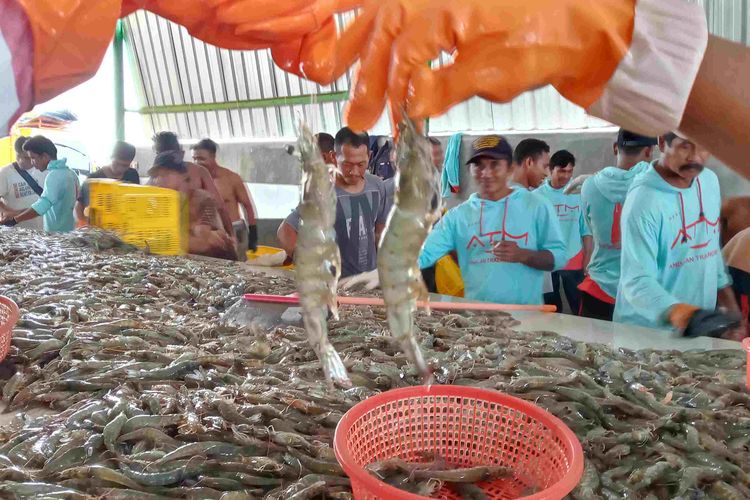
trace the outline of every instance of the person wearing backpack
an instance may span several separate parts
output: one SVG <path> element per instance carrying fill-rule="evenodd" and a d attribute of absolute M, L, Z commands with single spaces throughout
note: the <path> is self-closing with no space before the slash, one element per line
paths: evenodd
<path fill-rule="evenodd" d="M 1 219 L 18 215 L 33 205 L 39 198 L 42 192 L 47 173 L 34 168 L 30 156 L 23 148 L 29 137 L 19 137 L 15 142 L 14 146 L 16 158 L 15 162 L 0 169 L 0 209 Z M 19 227 L 43 231 L 43 219 L 35 218 L 18 224 Z"/>

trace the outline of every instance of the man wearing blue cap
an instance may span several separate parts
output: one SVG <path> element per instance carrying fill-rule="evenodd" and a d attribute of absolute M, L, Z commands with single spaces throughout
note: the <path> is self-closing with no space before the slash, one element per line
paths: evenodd
<path fill-rule="evenodd" d="M 448 212 L 435 227 L 426 240 L 419 261 L 420 268 L 428 268 L 449 252 L 456 251 L 465 285 L 465 297 L 472 300 L 509 304 L 543 304 L 542 289 L 544 273 L 564 266 L 566 259 L 566 247 L 555 211 L 546 199 L 525 189 L 515 188 L 507 185 L 512 173 L 513 149 L 506 139 L 496 134 L 474 140 L 468 165 L 479 190 L 465 202 Z"/>
<path fill-rule="evenodd" d="M 607 167 L 587 179 L 583 185 L 581 196 L 583 213 L 594 239 L 594 250 L 588 266 L 586 277 L 579 287 L 581 294 L 581 316 L 611 321 L 614 313 L 615 298 L 620 277 L 620 262 L 621 242 L 620 217 L 628 189 L 636 176 L 649 168 L 653 150 L 658 143 L 656 138 L 642 136 L 620 128 L 617 139 L 613 147 L 614 154 L 617 159 L 617 166 Z"/>

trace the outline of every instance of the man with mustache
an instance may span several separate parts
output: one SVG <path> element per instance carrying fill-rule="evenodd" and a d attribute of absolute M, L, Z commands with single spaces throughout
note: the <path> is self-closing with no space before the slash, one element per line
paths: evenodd
<path fill-rule="evenodd" d="M 621 274 L 614 314 L 614 321 L 662 329 L 673 329 L 685 336 L 710 335 L 738 340 L 745 336 L 740 329 L 727 329 L 732 323 L 724 312 L 739 313 L 721 250 L 720 239 L 720 220 L 721 198 L 717 175 L 703 167 L 711 155 L 705 148 L 673 132 L 658 138 L 662 158 L 652 163 L 651 167 L 635 179 L 626 199 L 621 217 L 622 237 Z"/>
<path fill-rule="evenodd" d="M 336 134 L 333 153 L 323 150 L 324 160 L 329 163 L 335 162 L 336 171 L 335 186 L 337 197 L 337 210 L 335 226 L 337 244 L 340 250 L 342 261 L 341 277 L 345 278 L 375 270 L 377 246 L 387 218 L 386 189 L 383 180 L 367 172 L 369 157 L 369 137 L 367 133 L 355 133 L 346 126 Z M 288 256 L 292 256 L 295 249 L 300 219 L 299 210 L 295 209 L 279 227 L 277 235 Z M 318 139 L 321 146 L 324 138 L 326 134 Z"/>

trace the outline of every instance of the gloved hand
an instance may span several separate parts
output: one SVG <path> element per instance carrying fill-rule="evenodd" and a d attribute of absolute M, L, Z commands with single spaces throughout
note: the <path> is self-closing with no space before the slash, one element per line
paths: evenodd
<path fill-rule="evenodd" d="M 268 48 L 268 43 L 250 36 L 242 37 L 235 33 L 237 25 L 233 22 L 223 22 L 227 11 L 238 5 L 248 2 L 225 0 L 183 0 L 179 1 L 167 0 L 123 0 L 119 17 L 124 17 L 138 10 L 147 10 L 186 28 L 191 35 L 207 43 L 228 49 L 245 50 L 252 50 Z M 264 0 L 257 0 L 258 8 L 247 9 L 258 17 L 263 8 Z"/>
<path fill-rule="evenodd" d="M 366 0 L 363 10 L 330 57 L 346 54 L 355 46 L 359 52 L 360 66 L 346 118 L 350 126 L 361 131 L 371 128 L 380 116 L 387 96 L 395 122 L 399 121 L 403 107 L 415 119 L 442 114 L 452 106 L 475 95 L 497 102 L 506 102 L 523 92 L 551 84 L 565 97 L 595 115 L 641 133 L 655 135 L 678 127 L 705 50 L 708 38 L 705 14 L 701 6 L 678 0 L 598 0 L 594 2 L 575 0 L 417 0 Z M 427 63 L 438 57 L 441 51 L 456 52 L 453 65 L 431 70 Z M 669 35 L 664 33 L 664 21 L 669 19 Z"/>
<path fill-rule="evenodd" d="M 722 337 L 727 333 L 741 325 L 741 315 L 734 313 L 725 313 L 717 311 L 712 311 L 704 310 L 692 305 L 686 304 L 676 304 L 669 310 L 669 322 L 685 337 L 698 337 L 702 336 L 718 338 Z"/>
<path fill-rule="evenodd" d="M 186 27 L 190 34 L 208 43 L 225 48 L 240 49 L 267 48 L 275 42 L 288 42 L 319 30 L 333 15 L 340 8 L 337 0 L 187 0 L 123 0 L 121 16 L 125 16 L 140 9 L 144 9 Z M 348 4 L 357 3 L 349 0 Z"/>
<path fill-rule="evenodd" d="M 378 272 L 376 268 L 375 270 L 347 277 L 339 281 L 339 288 L 343 290 L 351 290 L 363 287 L 367 290 L 372 290 L 380 287 Z"/>
<path fill-rule="evenodd" d="M 585 174 L 575 177 L 568 185 L 564 190 L 564 194 L 569 195 L 581 194 L 584 182 L 593 175 L 589 174 Z"/>
<path fill-rule="evenodd" d="M 248 249 L 256 253 L 258 246 L 258 238 L 257 225 L 253 224 L 248 224 Z"/>
<path fill-rule="evenodd" d="M 0 222 L 0 225 L 8 227 L 13 227 L 17 225 L 17 222 L 15 218 L 9 218 Z"/>
<path fill-rule="evenodd" d="M 32 108 L 35 103 L 46 101 L 86 80 L 95 74 L 113 36 L 116 20 L 140 9 L 146 9 L 186 27 L 190 34 L 208 43 L 230 49 L 250 50 L 275 47 L 274 57 L 286 70 L 332 81 L 334 68 L 341 74 L 349 67 L 321 56 L 333 51 L 336 41 L 335 12 L 349 10 L 359 5 L 362 0 L 99 0 L 0 0 L 0 8 L 8 26 L 18 27 L 0 34 L 0 44 L 9 46 L 11 57 L 0 60 L 0 71 L 15 78 L 14 95 L 0 101 L 0 136 L 6 135 L 9 128 L 22 113 Z M 354 54 L 347 61 L 353 61 Z"/>
<path fill-rule="evenodd" d="M 122 17 L 139 9 L 146 9 L 185 27 L 191 35 L 210 44 L 229 49 L 250 50 L 272 47 L 274 60 L 282 69 L 319 81 L 324 80 L 333 81 L 334 62 L 325 57 L 335 49 L 336 37 L 335 13 L 350 10 L 359 6 L 363 0 L 186 0 L 177 2 L 173 0 L 123 0 Z M 347 65 L 338 69 L 339 75 L 348 69 Z M 325 61 L 324 67 L 319 67 L 318 61 Z"/>

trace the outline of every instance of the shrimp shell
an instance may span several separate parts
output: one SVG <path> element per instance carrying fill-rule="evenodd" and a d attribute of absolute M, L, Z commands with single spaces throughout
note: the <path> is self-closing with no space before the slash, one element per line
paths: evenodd
<path fill-rule="evenodd" d="M 428 293 L 417 262 L 422 246 L 438 216 L 440 203 L 434 203 L 438 192 L 438 181 L 436 171 L 432 164 L 429 141 L 418 133 L 413 123 L 408 121 L 403 126 L 398 150 L 399 168 L 396 179 L 397 189 L 394 198 L 394 205 L 389 216 L 386 229 L 378 253 L 378 264 L 379 278 L 387 311 L 388 323 L 392 334 L 399 342 L 408 359 L 413 363 L 427 382 L 430 378 L 430 372 L 425 362 L 416 339 L 414 320 L 418 300 L 428 300 Z"/>
<path fill-rule="evenodd" d="M 340 356 L 329 341 L 327 319 L 329 310 L 338 318 L 336 294 L 341 268 L 341 259 L 335 236 L 336 196 L 328 165 L 322 159 L 314 137 L 309 129 L 302 124 L 298 145 L 302 157 L 303 179 L 303 193 L 300 208 L 301 220 L 294 257 L 297 284 L 305 329 L 310 343 L 320 361 L 329 384 L 349 388 L 351 384 Z"/>

